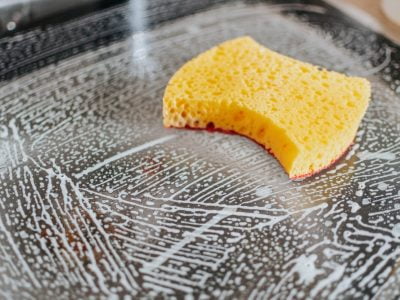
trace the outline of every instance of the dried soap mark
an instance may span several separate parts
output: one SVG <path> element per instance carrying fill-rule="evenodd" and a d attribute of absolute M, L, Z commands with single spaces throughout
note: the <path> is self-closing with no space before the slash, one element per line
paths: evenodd
<path fill-rule="evenodd" d="M 203 224 L 190 233 L 187 233 L 185 237 L 177 243 L 171 246 L 167 249 L 165 253 L 159 256 L 150 263 L 145 263 L 141 269 L 141 271 L 147 273 L 151 272 L 156 269 L 163 264 L 169 259 L 174 257 L 175 253 L 193 241 L 197 238 L 201 237 L 202 234 L 210 228 L 217 224 L 222 220 L 227 217 L 233 214 L 236 210 L 229 207 L 226 207 L 218 213 L 207 222 Z"/>
<path fill-rule="evenodd" d="M 114 271 L 120 276 L 120 282 L 125 288 L 133 293 L 136 293 L 138 286 L 130 271 L 125 267 L 121 258 L 114 249 L 107 234 L 91 208 L 86 198 L 81 192 L 79 185 L 75 184 L 72 179 L 62 172 L 60 168 L 53 161 L 53 167 L 49 169 L 44 168 L 37 162 L 31 158 L 29 159 L 40 169 L 48 174 L 49 180 L 51 183 L 51 178 L 55 178 L 60 181 L 59 185 L 61 190 L 63 203 L 71 207 L 71 195 L 75 195 L 80 204 L 80 208 L 84 210 L 86 217 L 88 217 L 103 238 L 100 240 L 96 238 L 98 244 L 102 249 L 104 251 L 105 255 L 113 266 Z M 68 250 L 68 254 L 73 256 L 77 264 L 81 266 L 82 273 L 91 285 L 94 290 L 98 289 L 89 274 L 85 271 L 81 262 L 70 247 L 69 243 L 66 239 L 65 231 L 60 236 L 65 246 Z M 104 274 L 98 269 L 95 259 L 94 253 L 91 252 L 91 245 L 88 244 L 85 237 L 78 224 L 79 223 L 74 223 L 86 246 L 93 261 L 91 267 L 93 272 L 102 278 Z M 82 224 L 85 224 L 85 220 L 79 211 L 74 210 L 81 219 Z M 50 184 L 47 192 L 47 196 L 51 195 L 52 188 Z M 74 220 L 68 211 L 64 210 L 69 217 L 70 220 Z M 104 293 L 109 294 L 107 289 Z M 62 211 L 62 209 L 59 205 L 59 209 Z M 58 205 L 58 201 L 54 201 Z M 71 190 L 68 189 L 69 186 Z"/>
<path fill-rule="evenodd" d="M 130 149 L 115 155 L 100 162 L 95 165 L 90 167 L 83 171 L 74 175 L 74 177 L 79 179 L 80 178 L 101 168 L 111 163 L 112 162 L 120 159 L 130 155 L 144 150 L 152 147 L 156 145 L 164 143 L 177 137 L 176 135 L 169 135 L 143 144 L 139 146 L 134 147 Z"/>
<path fill-rule="evenodd" d="M 7 229 L 3 222 L 1 215 L 0 216 L 0 226 L 1 232 L 5 235 L 8 242 L 13 252 L 16 256 L 18 258 L 18 262 L 20 263 L 22 268 L 22 272 L 27 274 L 33 285 L 33 287 L 38 289 L 43 287 L 42 286 L 39 282 L 29 266 L 25 260 L 24 256 L 23 255 L 18 248 L 18 247 L 9 231 Z"/>
<path fill-rule="evenodd" d="M 272 190 L 271 187 L 267 186 L 259 186 L 255 191 L 255 195 L 258 197 L 264 198 L 270 196 L 272 194 Z"/>
<path fill-rule="evenodd" d="M 72 121 L 72 117 L 68 117 L 61 122 L 59 123 L 55 126 L 51 128 L 51 129 L 44 132 L 36 139 L 32 142 L 31 147 L 31 149 L 37 148 L 37 144 L 41 141 L 47 136 L 54 132 L 56 132 L 65 128 L 72 123 L 69 123 Z"/>
<path fill-rule="evenodd" d="M 370 76 L 374 74 L 378 73 L 385 69 L 392 61 L 391 54 L 391 50 L 389 47 L 385 47 L 385 57 L 383 62 L 378 65 L 363 72 L 361 72 L 360 76 Z"/>
<path fill-rule="evenodd" d="M 14 142 L 14 147 L 15 151 L 10 151 L 10 154 L 14 153 L 14 160 L 15 164 L 19 164 L 27 161 L 27 156 L 24 150 L 24 140 L 21 136 L 19 132 L 19 130 L 16 124 L 16 119 L 14 118 L 9 121 L 9 128 L 11 129 L 12 137 L 15 143 Z M 22 156 L 22 161 L 19 161 L 18 153 Z"/>
<path fill-rule="evenodd" d="M 330 288 L 328 287 L 332 286 L 342 278 L 344 274 L 346 269 L 344 265 L 334 264 L 336 265 L 332 266 L 333 272 L 327 277 L 322 279 L 317 283 L 315 287 L 311 289 L 310 294 L 311 298 L 316 298 L 319 293 L 325 289 Z"/>
<path fill-rule="evenodd" d="M 184 159 L 179 161 L 180 158 L 185 156 L 183 155 L 181 156 L 174 157 L 179 160 L 166 168 L 163 167 L 160 172 L 158 172 L 146 178 L 130 188 L 130 190 L 134 190 L 135 195 L 136 194 L 140 194 L 143 190 L 137 187 L 139 187 L 147 183 L 153 179 L 158 177 L 160 175 L 159 173 L 167 172 L 168 171 L 175 168 L 181 164 L 183 162 L 185 162 L 194 158 L 196 157 L 194 155 L 190 155 L 190 156 Z M 133 178 L 133 179 L 142 178 L 144 174 L 140 174 Z"/>
<path fill-rule="evenodd" d="M 349 204 L 351 208 L 350 212 L 351 210 L 351 213 L 355 213 L 362 207 L 356 202 L 352 201 L 348 201 L 348 205 Z"/>
<path fill-rule="evenodd" d="M 396 158 L 396 154 L 392 152 L 374 152 L 365 151 L 357 153 L 357 156 L 362 160 L 385 160 L 389 161 L 397 159 Z"/>

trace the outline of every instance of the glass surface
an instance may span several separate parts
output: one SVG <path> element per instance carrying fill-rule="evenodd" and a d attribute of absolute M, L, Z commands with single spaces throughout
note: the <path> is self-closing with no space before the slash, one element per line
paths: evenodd
<path fill-rule="evenodd" d="M 255 3 L 220 4 L 208 10 L 149 28 L 149 18 L 141 18 L 140 6 L 121 6 L 63 25 L 2 40 L 0 103 L 0 298 L 62 298 L 130 296 L 186 297 L 260 299 L 314 298 L 319 299 L 390 297 L 399 294 L 400 220 L 400 74 L 400 48 L 381 37 L 361 27 L 325 4 L 318 5 Z M 350 151 L 331 168 L 311 178 L 301 181 L 290 181 L 277 161 L 259 146 L 243 137 L 200 131 L 166 129 L 162 127 L 162 95 L 168 79 L 187 60 L 218 43 L 242 35 L 250 35 L 265 46 L 290 56 L 335 70 L 367 77 L 373 84 L 373 99 Z M 131 34 L 129 28 L 149 29 Z"/>

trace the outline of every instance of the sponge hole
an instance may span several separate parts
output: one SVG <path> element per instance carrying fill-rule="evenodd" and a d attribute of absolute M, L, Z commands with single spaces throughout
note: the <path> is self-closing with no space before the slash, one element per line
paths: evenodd
<path fill-rule="evenodd" d="M 340 131 L 344 129 L 343 125 L 336 125 L 336 128 Z"/>
<path fill-rule="evenodd" d="M 354 97 L 359 98 L 361 97 L 361 95 L 358 91 L 354 91 L 353 93 Z"/>
<path fill-rule="evenodd" d="M 214 130 L 215 128 L 215 126 L 213 122 L 208 122 L 206 126 L 206 129 L 209 130 Z"/>
<path fill-rule="evenodd" d="M 306 66 L 301 66 L 300 69 L 303 73 L 308 73 L 309 72 L 309 68 L 305 67 Z"/>
<path fill-rule="evenodd" d="M 348 101 L 347 104 L 347 106 L 352 108 L 355 107 L 355 103 L 351 101 Z"/>

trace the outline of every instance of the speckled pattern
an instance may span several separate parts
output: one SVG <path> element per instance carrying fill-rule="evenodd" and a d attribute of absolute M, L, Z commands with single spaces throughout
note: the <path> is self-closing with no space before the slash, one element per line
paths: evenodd
<path fill-rule="evenodd" d="M 0 41 L 1 79 L 14 78 L 0 83 L 0 299 L 136 298 L 143 296 L 166 298 L 273 299 L 350 299 L 394 298 L 399 295 L 400 223 L 400 48 L 354 23 L 326 5 L 236 3 L 222 5 L 200 13 L 164 23 L 150 30 L 128 34 L 130 9 L 122 6 L 56 27 L 30 32 Z M 176 69 L 191 57 L 225 40 L 245 34 L 250 35 L 268 47 L 288 55 L 335 70 L 368 77 L 373 85 L 373 99 L 351 150 L 333 167 L 312 178 L 301 181 L 290 181 L 278 163 L 259 146 L 242 137 L 201 131 L 163 129 L 162 124 L 162 96 L 165 85 Z"/>

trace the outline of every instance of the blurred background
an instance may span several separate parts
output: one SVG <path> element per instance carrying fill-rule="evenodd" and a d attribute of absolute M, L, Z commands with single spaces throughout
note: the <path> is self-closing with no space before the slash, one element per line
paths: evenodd
<path fill-rule="evenodd" d="M 11 35 L 18 31 L 31 27 L 62 22 L 83 15 L 115 5 L 130 1 L 128 0 L 0 0 L 0 36 Z M 400 0 L 326 0 L 326 1 L 344 11 L 352 17 L 374 30 L 384 34 L 396 42 L 400 44 Z M 139 10 L 149 6 L 153 7 L 169 5 L 170 0 L 130 0 L 132 9 Z M 187 0 L 180 3 L 188 3 L 191 9 L 206 7 L 211 4 L 222 2 L 217 0 Z M 185 5 L 180 6 L 176 10 L 184 9 Z M 311 1 L 305 0 L 303 2 L 315 2 L 315 0 Z M 285 2 L 293 2 L 292 0 L 282 1 Z M 179 15 L 178 11 L 175 15 Z"/>
<path fill-rule="evenodd" d="M 69 19 L 111 6 L 126 2 L 128 2 L 123 0 L 0 0 L 0 34 L 2 36 L 33 26 L 37 26 L 46 23 L 55 23 L 65 21 Z"/>

